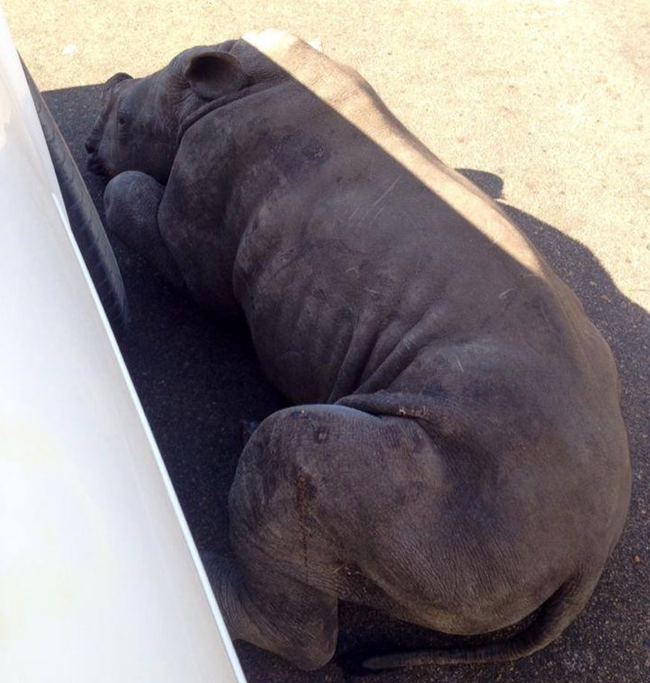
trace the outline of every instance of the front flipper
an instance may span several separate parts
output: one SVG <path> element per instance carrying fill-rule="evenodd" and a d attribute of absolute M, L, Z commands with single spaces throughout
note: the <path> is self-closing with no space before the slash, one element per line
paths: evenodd
<path fill-rule="evenodd" d="M 109 182 L 106 188 L 104 198 L 107 226 L 109 230 L 115 234 L 129 246 L 141 254 L 175 286 L 180 287 L 184 286 L 183 276 L 160 233 L 158 223 L 158 210 L 166 188 L 152 177 L 138 171 L 127 171 L 118 175 Z"/>

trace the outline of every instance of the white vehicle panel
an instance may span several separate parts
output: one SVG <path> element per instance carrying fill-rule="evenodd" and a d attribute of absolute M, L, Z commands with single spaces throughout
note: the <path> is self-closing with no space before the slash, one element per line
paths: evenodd
<path fill-rule="evenodd" d="M 241 670 L 171 484 L 70 229 L 42 133 L 4 18 L 0 12 L 0 679 L 3 683 L 148 682 L 245 682 Z"/>

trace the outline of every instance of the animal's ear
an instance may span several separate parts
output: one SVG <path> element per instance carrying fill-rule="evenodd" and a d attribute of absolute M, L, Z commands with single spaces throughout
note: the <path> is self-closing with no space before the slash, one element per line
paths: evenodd
<path fill-rule="evenodd" d="M 230 92 L 238 91 L 246 85 L 248 80 L 237 58 L 229 53 L 212 50 L 208 50 L 192 55 L 184 71 L 184 75 L 191 88 L 201 97 L 208 99 L 214 99 Z"/>
<path fill-rule="evenodd" d="M 132 79 L 132 76 L 123 72 L 121 72 L 114 75 L 107 80 L 104 86 L 107 89 L 111 89 L 120 82 L 124 80 Z"/>
<path fill-rule="evenodd" d="M 115 88 L 120 82 L 127 80 L 133 80 L 131 75 L 121 72 L 115 74 L 107 80 L 101 90 L 102 103 L 106 105 L 110 99 Z"/>

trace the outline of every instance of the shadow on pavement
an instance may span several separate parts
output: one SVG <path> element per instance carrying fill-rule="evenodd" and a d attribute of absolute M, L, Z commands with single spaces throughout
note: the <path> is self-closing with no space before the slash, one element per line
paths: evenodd
<path fill-rule="evenodd" d="M 198 545 L 221 551 L 227 550 L 227 495 L 241 447 L 239 421 L 245 419 L 260 420 L 286 403 L 264 378 L 257 362 L 246 329 L 226 327 L 205 315 L 190 299 L 171 289 L 141 258 L 118 243 L 114 246 L 129 298 L 132 321 L 130 332 L 121 342 L 121 348 Z M 624 296 L 588 248 L 551 226 L 505 203 L 506 211 L 582 300 L 587 313 L 604 335 L 617 358 L 623 389 L 623 408 L 629 433 L 634 476 L 633 497 L 626 530 L 586 610 L 559 640 L 540 653 L 514 664 L 468 666 L 393 672 L 379 676 L 386 683 L 414 681 L 476 682 L 621 681 L 642 683 L 650 670 L 650 546 L 650 456 L 647 445 L 650 432 L 650 407 L 648 399 L 648 346 L 650 342 L 650 316 Z M 368 642 L 383 642 L 412 649 L 443 646 L 461 641 L 394 620 L 364 608 L 341 605 L 340 653 Z M 68 143 L 102 216 L 102 181 L 86 171 L 83 144 L 99 108 L 99 86 L 87 86 L 43 93 Z M 299 672 L 279 658 L 244 643 L 237 647 L 250 683 L 273 681 L 322 682 L 355 681 L 357 677 L 344 674 L 335 661 L 315 673 Z M 496 199 L 502 191 L 502 180 L 491 173 L 461 169 L 462 173 Z"/>

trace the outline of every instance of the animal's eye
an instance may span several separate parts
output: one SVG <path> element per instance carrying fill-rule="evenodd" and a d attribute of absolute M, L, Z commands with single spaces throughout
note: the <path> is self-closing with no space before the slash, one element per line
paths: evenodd
<path fill-rule="evenodd" d="M 124 116 L 119 116 L 118 119 L 118 124 L 122 126 L 126 123 L 126 120 Z"/>

